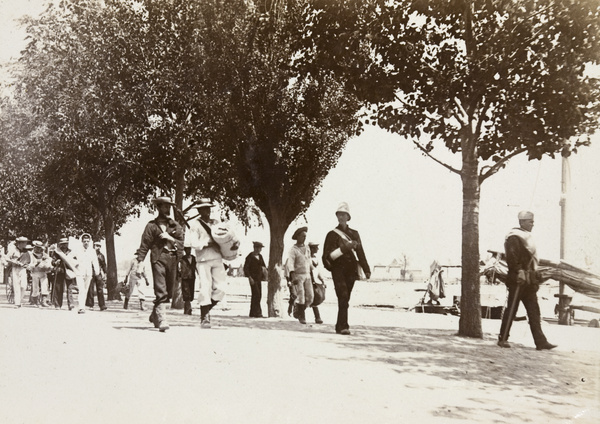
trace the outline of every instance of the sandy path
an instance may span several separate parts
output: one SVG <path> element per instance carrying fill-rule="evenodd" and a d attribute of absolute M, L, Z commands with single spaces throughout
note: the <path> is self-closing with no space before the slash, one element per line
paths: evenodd
<path fill-rule="evenodd" d="M 234 294 L 229 297 L 226 310 L 219 308 L 213 314 L 213 329 L 199 329 L 198 316 L 182 316 L 180 311 L 169 311 L 173 328 L 163 335 L 149 326 L 146 313 L 120 310 L 120 303 L 114 302 L 106 312 L 75 313 L 26 307 L 16 310 L 5 304 L 0 304 L 0 403 L 0 423 L 197 423 L 206 420 L 212 423 L 396 423 L 405 421 L 428 423 L 469 422 L 600 423 L 600 329 L 544 325 L 548 338 L 561 346 L 552 352 L 536 352 L 526 322 L 516 322 L 511 337 L 513 349 L 499 349 L 494 342 L 500 321 L 483 320 L 485 336 L 482 340 L 457 337 L 458 317 L 405 312 L 387 308 L 352 308 L 350 314 L 353 335 L 347 338 L 333 333 L 336 306 L 329 302 L 321 308 L 326 325 L 303 326 L 291 319 L 247 319 L 248 298 Z"/>

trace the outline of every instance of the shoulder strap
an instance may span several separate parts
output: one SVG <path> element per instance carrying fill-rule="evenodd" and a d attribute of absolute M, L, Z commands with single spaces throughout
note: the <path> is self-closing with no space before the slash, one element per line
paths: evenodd
<path fill-rule="evenodd" d="M 352 241 L 350 237 L 348 235 L 337 228 L 333 228 L 335 229 L 333 231 L 341 237 L 346 239 L 348 241 Z"/>

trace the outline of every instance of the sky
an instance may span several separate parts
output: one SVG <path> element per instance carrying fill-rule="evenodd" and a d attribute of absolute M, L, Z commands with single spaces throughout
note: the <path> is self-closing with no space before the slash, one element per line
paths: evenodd
<path fill-rule="evenodd" d="M 362 135 L 350 140 L 337 165 L 324 180 L 319 193 L 305 215 L 292 224 L 286 235 L 286 247 L 292 246 L 291 234 L 298 227 L 306 224 L 309 228 L 308 239 L 322 244 L 327 232 L 336 226 L 335 211 L 341 201 L 348 202 L 352 217 L 349 225 L 360 232 L 367 258 L 371 264 L 388 264 L 395 258 L 406 255 L 411 269 L 426 270 L 434 259 L 444 264 L 460 264 L 461 238 L 462 191 L 460 178 L 416 150 L 410 141 L 370 126 Z M 481 191 L 480 216 L 480 249 L 483 257 L 488 250 L 503 250 L 504 237 L 507 231 L 518 224 L 517 213 L 524 208 L 536 213 L 534 232 L 540 257 L 552 260 L 560 259 L 561 189 L 562 159 L 545 158 L 540 161 L 527 161 L 525 156 L 515 158 L 499 173 L 484 182 Z M 596 133 L 590 147 L 583 148 L 568 160 L 569 190 L 567 197 L 566 259 L 576 265 L 600 271 L 600 137 Z M 0 0 L 0 64 L 16 58 L 24 45 L 24 30 L 18 28 L 13 20 L 26 13 L 35 14 L 43 10 L 42 0 Z M 140 219 L 126 224 L 116 242 L 118 261 L 134 253 L 145 224 L 154 212 L 145 211 Z M 241 251 L 244 256 L 251 250 L 253 240 L 269 243 L 268 228 L 236 228 L 242 244 Z M 454 166 L 460 168 L 459 157 L 453 157 L 443 149 L 436 153 L 453 161 Z"/>

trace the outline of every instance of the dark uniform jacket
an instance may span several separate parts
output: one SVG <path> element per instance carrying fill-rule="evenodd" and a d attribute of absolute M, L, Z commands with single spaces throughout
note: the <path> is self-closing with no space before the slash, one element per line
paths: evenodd
<path fill-rule="evenodd" d="M 163 249 L 168 248 L 168 242 L 165 240 L 160 238 L 159 236 L 163 231 L 160 226 L 158 219 L 148 222 L 142 235 L 140 246 L 136 253 L 137 260 L 141 262 L 145 259 L 148 251 L 150 250 L 150 257 L 151 263 L 157 262 Z M 183 254 L 184 231 L 182 226 L 170 217 L 167 222 L 167 233 L 176 239 L 175 246 L 174 246 L 177 258 L 181 258 Z"/>
<path fill-rule="evenodd" d="M 532 279 L 531 283 L 534 285 L 539 285 L 535 275 L 536 264 L 537 262 L 532 253 L 527 248 L 523 239 L 516 235 L 512 235 L 506 238 L 505 245 L 504 244 L 508 270 L 506 282 L 507 286 L 513 286 L 517 284 L 517 275 L 520 270 L 524 270 Z"/>
<path fill-rule="evenodd" d="M 342 237 L 334 231 L 330 231 L 327 235 L 324 243 L 323 250 L 322 262 L 326 269 L 331 271 L 335 268 L 340 267 L 347 269 L 353 269 L 357 270 L 357 260 L 365 274 L 370 274 L 370 268 L 365 256 L 361 240 L 358 232 L 348 227 L 345 233 L 338 225 L 337 229 L 343 232 L 352 240 L 357 241 L 358 245 L 355 251 L 356 254 L 352 252 L 345 253 L 340 257 L 335 260 L 331 259 L 330 254 L 335 250 L 343 246 Z"/>
<path fill-rule="evenodd" d="M 243 270 L 244 270 L 244 276 L 251 277 L 254 281 L 259 282 L 262 280 L 262 267 L 266 267 L 265 262 L 261 254 L 258 255 L 258 257 L 252 252 L 246 257 Z"/>
<path fill-rule="evenodd" d="M 196 259 L 194 255 L 185 255 L 179 260 L 180 266 L 181 279 L 191 280 L 195 280 L 196 264 Z"/>

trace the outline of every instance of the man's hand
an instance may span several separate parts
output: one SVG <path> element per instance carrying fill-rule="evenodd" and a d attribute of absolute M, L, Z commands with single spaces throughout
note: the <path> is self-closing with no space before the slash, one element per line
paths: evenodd
<path fill-rule="evenodd" d="M 143 273 L 144 267 L 143 261 L 138 261 L 135 272 L 137 277 L 141 277 Z"/>
<path fill-rule="evenodd" d="M 170 235 L 166 232 L 164 232 L 159 235 L 159 238 L 173 242 L 176 242 L 176 240 Z"/>

